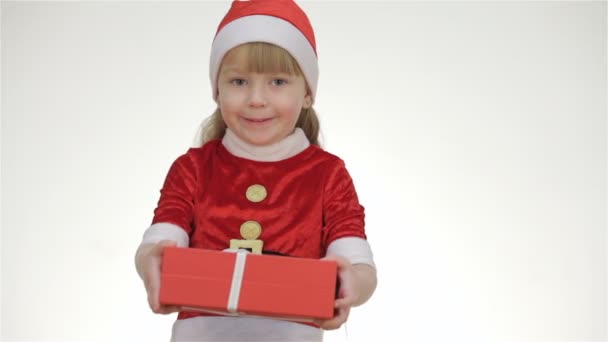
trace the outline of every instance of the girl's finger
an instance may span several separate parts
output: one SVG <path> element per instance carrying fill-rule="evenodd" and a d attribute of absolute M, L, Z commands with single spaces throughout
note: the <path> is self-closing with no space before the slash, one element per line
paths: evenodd
<path fill-rule="evenodd" d="M 347 320 L 350 310 L 350 308 L 346 308 L 344 309 L 338 309 L 337 311 L 337 315 L 333 318 L 328 320 L 322 321 L 317 321 L 317 323 L 320 327 L 321 328 L 325 330 L 330 330 L 337 329 Z"/>
<path fill-rule="evenodd" d="M 156 313 L 165 314 L 170 314 L 172 313 L 181 311 L 181 308 L 177 306 L 169 306 L 161 305 Z"/>
<path fill-rule="evenodd" d="M 163 240 L 156 244 L 160 247 L 160 251 L 159 255 L 161 255 L 164 248 L 165 247 L 174 247 L 176 246 L 176 242 L 171 240 Z"/>
<path fill-rule="evenodd" d="M 342 308 L 351 307 L 353 303 L 353 298 L 351 297 L 344 297 L 346 298 L 341 298 L 336 300 L 335 303 L 335 308 Z"/>

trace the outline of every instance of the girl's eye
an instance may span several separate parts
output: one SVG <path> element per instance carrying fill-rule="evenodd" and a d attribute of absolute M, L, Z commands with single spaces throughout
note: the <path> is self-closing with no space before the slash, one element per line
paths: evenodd
<path fill-rule="evenodd" d="M 287 83 L 287 81 L 283 79 L 274 79 L 272 82 L 272 84 L 278 86 L 283 85 Z"/>
<path fill-rule="evenodd" d="M 242 79 L 234 79 L 229 82 L 231 83 L 238 86 L 245 85 L 246 83 L 246 81 Z"/>

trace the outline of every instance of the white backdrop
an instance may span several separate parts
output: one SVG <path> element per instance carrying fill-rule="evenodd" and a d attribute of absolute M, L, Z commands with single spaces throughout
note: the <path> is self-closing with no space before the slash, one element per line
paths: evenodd
<path fill-rule="evenodd" d="M 321 71 L 317 109 L 321 117 L 325 148 L 345 159 L 367 212 L 367 229 L 379 270 L 379 286 L 373 300 L 353 311 L 347 327 L 326 334 L 326 341 L 369 341 L 387 334 L 402 341 L 606 341 L 606 271 L 606 2 L 303 2 L 316 31 Z M 2 341 L 167 341 L 174 316 L 157 316 L 148 311 L 144 289 L 133 267 L 133 254 L 151 219 L 164 177 L 171 162 L 191 145 L 199 123 L 214 110 L 207 73 L 210 41 L 230 2 L 2 2 Z"/>

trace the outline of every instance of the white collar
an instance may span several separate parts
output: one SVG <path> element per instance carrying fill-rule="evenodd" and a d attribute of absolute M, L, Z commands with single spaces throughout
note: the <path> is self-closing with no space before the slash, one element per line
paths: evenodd
<path fill-rule="evenodd" d="M 256 161 L 271 162 L 283 160 L 294 156 L 308 148 L 310 144 L 302 128 L 296 127 L 294 132 L 279 142 L 266 146 L 258 146 L 249 144 L 240 139 L 234 132 L 227 128 L 221 144 L 232 154 L 238 157 Z"/>

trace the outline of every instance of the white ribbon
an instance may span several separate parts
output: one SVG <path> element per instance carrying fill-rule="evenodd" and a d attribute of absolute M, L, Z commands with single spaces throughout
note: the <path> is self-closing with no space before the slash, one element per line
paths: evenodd
<path fill-rule="evenodd" d="M 246 261 L 246 257 L 249 252 L 243 249 L 236 251 L 236 258 L 228 301 L 227 307 L 227 311 L 231 313 L 237 313 L 239 298 L 242 285 L 243 277 Z"/>

